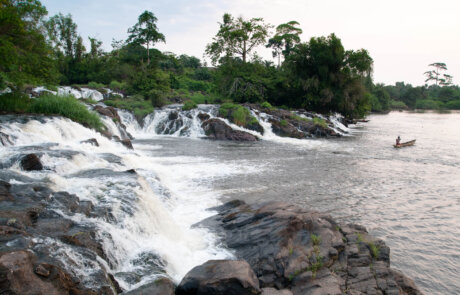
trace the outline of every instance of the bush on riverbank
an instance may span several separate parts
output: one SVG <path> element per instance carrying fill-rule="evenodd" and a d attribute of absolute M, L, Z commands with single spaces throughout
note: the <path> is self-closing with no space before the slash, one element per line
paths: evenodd
<path fill-rule="evenodd" d="M 184 104 L 182 108 L 182 110 L 186 111 L 189 110 L 193 109 L 197 107 L 197 105 L 194 101 L 190 100 L 187 100 Z"/>
<path fill-rule="evenodd" d="M 93 128 L 98 131 L 103 131 L 105 127 L 97 114 L 88 110 L 85 105 L 81 103 L 74 97 L 69 95 L 65 96 L 46 94 L 36 99 L 32 100 L 28 108 L 28 112 L 49 115 L 58 115 L 66 117 L 87 127 Z"/>
<path fill-rule="evenodd" d="M 259 124 L 256 118 L 250 114 L 249 110 L 243 106 L 231 103 L 225 103 L 220 106 L 219 111 L 219 116 L 226 118 L 237 125 L 243 127 L 254 124 Z"/>
<path fill-rule="evenodd" d="M 8 93 L 0 96 L 0 111 L 10 113 L 22 113 L 27 112 L 27 110 L 30 104 L 30 98 L 25 94 L 12 92 L 14 93 Z"/>
<path fill-rule="evenodd" d="M 138 121 L 142 121 L 144 117 L 153 112 L 154 108 L 150 100 L 146 100 L 140 95 L 135 95 L 130 97 L 124 98 L 115 98 L 107 100 L 104 100 L 104 103 L 109 106 L 127 110 L 132 112 L 135 116 Z"/>

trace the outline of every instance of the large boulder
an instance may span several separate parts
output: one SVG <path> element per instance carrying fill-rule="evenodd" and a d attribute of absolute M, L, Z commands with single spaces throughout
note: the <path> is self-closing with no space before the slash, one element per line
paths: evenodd
<path fill-rule="evenodd" d="M 19 294 L 26 295 L 47 294 L 51 295 L 76 294 L 95 295 L 96 293 L 81 287 L 73 281 L 70 275 L 57 266 L 45 263 L 38 263 L 36 258 L 30 251 L 14 251 L 0 254 L 0 294 Z"/>
<path fill-rule="evenodd" d="M 39 158 L 36 154 L 29 154 L 27 155 L 26 155 L 21 159 L 20 164 L 21 168 L 26 171 L 41 170 L 43 170 L 43 166 Z"/>
<path fill-rule="evenodd" d="M 109 107 L 111 106 L 105 107 L 98 105 L 96 105 L 94 108 L 95 111 L 102 115 L 109 117 L 113 119 L 117 122 L 120 122 L 121 120 L 117 111 L 114 107 Z"/>
<path fill-rule="evenodd" d="M 176 289 L 176 295 L 212 295 L 216 294 L 237 295 L 254 295 L 260 293 L 259 284 L 256 276 L 249 265 L 246 261 L 222 260 L 211 260 L 203 264 L 192 269 L 183 279 Z"/>
<path fill-rule="evenodd" d="M 242 131 L 238 130 L 234 130 L 228 125 L 220 119 L 212 118 L 202 123 L 202 128 L 204 129 L 205 133 L 209 138 L 219 140 L 223 140 L 246 141 L 257 141 L 258 139 L 257 137 L 249 133 Z"/>

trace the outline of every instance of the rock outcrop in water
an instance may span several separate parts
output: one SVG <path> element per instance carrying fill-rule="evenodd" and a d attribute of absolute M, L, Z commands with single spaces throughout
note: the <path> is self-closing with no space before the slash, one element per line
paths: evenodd
<path fill-rule="evenodd" d="M 248 205 L 240 201 L 233 201 L 217 208 L 218 214 L 200 223 L 211 228 L 217 228 L 227 246 L 235 251 L 238 259 L 243 259 L 248 262 L 258 279 L 261 288 L 272 288 L 283 290 L 284 294 L 337 294 L 422 294 L 411 280 L 390 268 L 390 250 L 383 241 L 370 237 L 364 227 L 356 225 L 341 225 L 334 221 L 329 215 L 316 212 L 309 212 L 291 204 L 275 202 L 259 205 Z M 200 267 L 190 271 L 178 288 L 187 284 L 190 276 L 195 278 L 194 285 L 199 285 L 216 276 L 208 269 Z M 183 294 L 221 294 L 215 293 L 197 292 Z M 196 272 L 201 269 L 201 273 Z"/>
<path fill-rule="evenodd" d="M 202 128 L 204 129 L 205 133 L 209 138 L 213 139 L 222 140 L 245 141 L 257 141 L 258 139 L 257 137 L 247 132 L 233 129 L 220 119 L 212 118 L 202 123 Z"/>
<path fill-rule="evenodd" d="M 78 255 L 88 258 L 97 263 L 97 257 L 105 257 L 104 251 L 93 230 L 76 224 L 71 220 L 63 216 L 71 216 L 75 214 L 82 214 L 87 216 L 100 217 L 111 212 L 97 212 L 90 201 L 80 201 L 77 196 L 64 192 L 54 192 L 40 184 L 11 184 L 6 181 L 0 181 L 0 294 L 116 294 L 122 291 L 113 277 L 106 269 L 103 264 L 99 264 L 99 270 L 91 275 L 91 279 L 97 282 L 97 286 L 88 287 L 74 276 L 71 270 L 54 258 L 57 251 L 64 251 L 64 246 L 73 247 Z M 58 241 L 56 247 L 43 247 L 43 242 L 46 238 Z M 26 181 L 31 179 L 22 179 Z"/>
<path fill-rule="evenodd" d="M 257 113 L 261 113 L 262 112 L 268 115 L 268 120 L 272 125 L 272 131 L 277 135 L 283 137 L 301 138 L 314 137 L 321 137 L 340 136 L 340 134 L 336 132 L 330 126 L 332 123 L 316 114 L 301 110 L 296 112 L 275 108 L 266 108 L 253 104 L 247 104 L 248 107 Z"/>

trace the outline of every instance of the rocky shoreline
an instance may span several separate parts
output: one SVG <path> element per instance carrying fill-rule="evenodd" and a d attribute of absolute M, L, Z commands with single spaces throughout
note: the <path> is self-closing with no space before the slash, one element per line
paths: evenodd
<path fill-rule="evenodd" d="M 341 225 L 334 221 L 329 215 L 305 210 L 287 203 L 273 203 L 249 205 L 241 201 L 233 201 L 214 209 L 219 213 L 194 226 L 206 227 L 219 234 L 224 244 L 234 251 L 237 260 L 209 261 L 191 270 L 177 287 L 166 277 L 126 293 L 131 294 L 296 294 L 422 294 L 410 279 L 390 268 L 389 249 L 383 241 L 371 237 L 362 226 L 354 225 Z M 47 238 L 56 239 L 60 245 L 76 248 L 79 254 L 96 261 L 109 261 L 102 245 L 93 229 L 84 227 L 63 216 L 78 214 L 100 218 L 110 218 L 111 211 L 100 212 L 90 201 L 80 201 L 77 196 L 64 192 L 55 192 L 44 185 L 16 174 L 2 174 L 0 185 L 0 241 L 0 294 L 118 294 L 124 293 L 105 264 L 99 262 L 99 271 L 92 275 L 98 286 L 86 285 L 73 275 L 72 271 L 53 257 L 55 249 L 40 247 L 40 241 Z M 135 176 L 132 171 L 122 172 Z M 57 208 L 62 214 L 56 214 Z"/>

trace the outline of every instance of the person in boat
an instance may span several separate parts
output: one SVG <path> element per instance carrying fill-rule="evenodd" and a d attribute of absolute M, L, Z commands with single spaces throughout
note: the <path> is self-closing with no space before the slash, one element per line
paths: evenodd
<path fill-rule="evenodd" d="M 400 144 L 401 139 L 399 135 L 398 136 L 396 140 L 396 145 L 399 146 Z"/>

